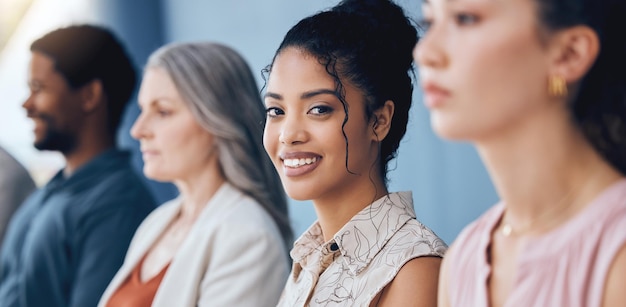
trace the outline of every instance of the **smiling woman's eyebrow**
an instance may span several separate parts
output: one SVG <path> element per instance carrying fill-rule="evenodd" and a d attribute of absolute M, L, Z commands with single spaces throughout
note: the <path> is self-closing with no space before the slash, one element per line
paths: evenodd
<path fill-rule="evenodd" d="M 329 94 L 334 96 L 337 97 L 337 94 L 335 90 L 327 89 L 317 89 L 315 90 L 309 91 L 304 93 L 301 95 L 301 99 L 308 99 L 318 95 Z"/>
<path fill-rule="evenodd" d="M 335 90 L 329 89 L 318 89 L 314 90 L 308 91 L 302 94 L 301 93 L 300 99 L 309 99 L 318 95 L 329 94 L 334 96 L 337 97 L 337 94 Z M 264 96 L 264 98 L 272 98 L 278 100 L 283 100 L 283 96 L 279 94 L 271 92 L 267 92 Z"/>

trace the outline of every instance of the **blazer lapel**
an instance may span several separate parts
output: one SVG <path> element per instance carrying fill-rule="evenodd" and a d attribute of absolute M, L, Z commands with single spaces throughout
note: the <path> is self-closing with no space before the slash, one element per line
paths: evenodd
<path fill-rule="evenodd" d="M 107 288 L 100 302 L 109 301 L 110 297 L 121 285 L 128 277 L 139 262 L 146 254 L 155 242 L 165 230 L 180 210 L 181 202 L 180 198 L 176 198 L 162 205 L 167 206 L 155 210 L 163 210 L 158 213 L 158 217 L 149 216 L 143 223 L 150 223 L 147 225 L 142 224 L 135 235 L 123 263 L 118 272 L 114 277 Z M 142 239 L 137 239 L 139 235 Z"/>

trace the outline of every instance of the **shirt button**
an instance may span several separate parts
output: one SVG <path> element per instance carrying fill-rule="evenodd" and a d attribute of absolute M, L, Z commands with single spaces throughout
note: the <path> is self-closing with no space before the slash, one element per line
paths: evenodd
<path fill-rule="evenodd" d="M 333 251 L 333 252 L 338 250 L 339 248 L 337 244 L 333 242 L 330 246 L 330 250 Z"/>

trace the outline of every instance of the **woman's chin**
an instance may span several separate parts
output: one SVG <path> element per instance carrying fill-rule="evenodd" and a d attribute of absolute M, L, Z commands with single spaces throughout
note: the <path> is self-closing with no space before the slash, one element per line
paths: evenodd
<path fill-rule="evenodd" d="M 173 182 L 172 178 L 171 178 L 165 174 L 157 170 L 155 170 L 146 165 L 144 165 L 143 170 L 143 172 L 146 178 L 156 181 L 161 182 Z"/>
<path fill-rule="evenodd" d="M 431 120 L 431 127 L 433 131 L 439 138 L 451 141 L 466 141 L 471 140 L 471 136 L 470 129 L 465 128 L 455 125 L 448 123 L 444 123 L 435 120 Z"/>

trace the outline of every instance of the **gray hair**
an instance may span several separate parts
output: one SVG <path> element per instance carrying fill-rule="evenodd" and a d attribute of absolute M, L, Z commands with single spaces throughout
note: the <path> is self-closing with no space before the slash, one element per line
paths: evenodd
<path fill-rule="evenodd" d="M 258 87 L 248 64 L 235 50 L 221 44 L 207 43 L 181 43 L 171 44 L 161 47 L 149 57 L 146 68 L 158 67 L 165 70 L 172 79 L 184 102 L 200 125 L 214 136 L 221 169 L 228 182 L 259 202 L 275 221 L 284 239 L 286 247 L 290 246 L 293 234 L 289 223 L 286 197 L 279 177 L 264 149 L 262 141 L 265 118 L 265 111 Z"/>

